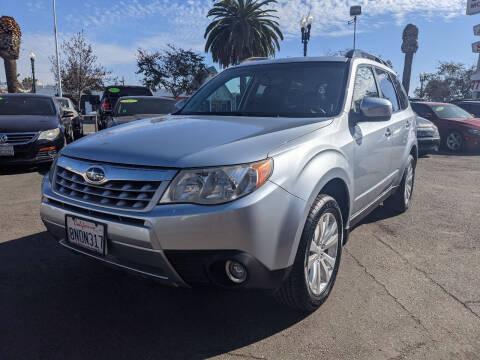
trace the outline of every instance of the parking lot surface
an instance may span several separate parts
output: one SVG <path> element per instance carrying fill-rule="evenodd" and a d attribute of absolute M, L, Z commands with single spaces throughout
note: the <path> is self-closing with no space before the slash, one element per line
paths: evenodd
<path fill-rule="evenodd" d="M 343 254 L 338 278 L 331 296 L 318 311 L 310 315 L 301 314 L 277 304 L 266 294 L 179 289 L 160 286 L 152 281 L 122 273 L 73 254 L 62 248 L 47 234 L 39 217 L 40 184 L 44 170 L 28 169 L 2 170 L 0 177 L 0 230 L 0 359 L 201 359 L 205 358 L 236 359 L 480 359 L 480 157 L 436 155 L 419 160 L 412 207 L 406 214 L 395 216 L 380 207 L 353 231 Z"/>

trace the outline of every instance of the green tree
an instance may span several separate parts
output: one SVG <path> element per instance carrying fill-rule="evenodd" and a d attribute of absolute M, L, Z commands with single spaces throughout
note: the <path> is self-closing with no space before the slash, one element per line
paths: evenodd
<path fill-rule="evenodd" d="M 424 98 L 430 101 L 448 102 L 460 98 L 469 98 L 471 95 L 470 91 L 471 85 L 471 75 L 476 71 L 474 66 L 467 67 L 465 64 L 452 62 L 440 62 L 436 73 L 426 74 L 429 76 L 423 92 Z M 419 87 L 415 91 L 415 97 L 421 97 L 422 93 Z"/>
<path fill-rule="evenodd" d="M 213 17 L 213 21 L 207 26 L 204 36 L 207 40 L 205 47 L 205 52 L 211 52 L 213 60 L 223 67 L 236 64 L 250 57 L 267 57 L 275 55 L 276 49 L 280 49 L 279 40 L 283 40 L 283 35 L 276 20 L 278 17 L 274 15 L 277 11 L 269 6 L 278 2 L 275 0 L 223 0 L 215 3 L 206 16 Z"/>
<path fill-rule="evenodd" d="M 84 36 L 83 32 L 78 32 L 72 36 L 69 40 L 64 41 L 61 47 L 62 52 L 61 54 L 60 73 L 63 87 L 65 92 L 71 95 L 76 103 L 80 105 L 80 99 L 82 94 L 88 94 L 93 90 L 102 90 L 104 87 L 104 82 L 109 79 L 111 73 L 98 63 L 97 57 L 94 53 L 92 46 L 87 41 Z M 57 70 L 54 56 L 50 57 L 51 69 L 55 79 L 57 79 Z"/>
<path fill-rule="evenodd" d="M 204 57 L 192 51 L 174 47 L 175 46 L 169 44 L 167 50 L 160 52 L 156 52 L 150 53 L 142 49 L 138 49 L 137 60 L 137 74 L 143 74 L 144 78 L 143 81 L 144 85 L 150 87 L 153 91 L 161 87 L 171 93 L 175 98 L 183 94 L 190 94 L 194 92 L 202 82 L 204 78 L 208 75 L 204 61 Z"/>

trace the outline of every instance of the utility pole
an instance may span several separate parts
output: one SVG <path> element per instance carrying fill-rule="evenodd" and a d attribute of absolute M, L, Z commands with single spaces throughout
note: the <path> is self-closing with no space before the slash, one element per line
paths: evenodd
<path fill-rule="evenodd" d="M 56 2 L 57 1 L 53 0 L 53 6 L 54 26 L 55 45 L 56 55 L 56 63 L 57 75 L 58 93 L 59 97 L 63 97 L 62 88 L 59 59 L 58 44 L 57 30 L 56 15 Z"/>

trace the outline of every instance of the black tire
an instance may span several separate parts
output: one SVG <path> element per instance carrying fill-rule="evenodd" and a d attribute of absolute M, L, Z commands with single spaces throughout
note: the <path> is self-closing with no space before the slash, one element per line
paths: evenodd
<path fill-rule="evenodd" d="M 443 144 L 445 149 L 452 152 L 457 153 L 462 151 L 464 147 L 465 141 L 462 134 L 459 132 L 454 130 L 447 133 L 444 140 Z"/>
<path fill-rule="evenodd" d="M 398 214 L 404 213 L 410 206 L 414 188 L 415 180 L 415 170 L 416 164 L 414 159 L 412 155 L 409 155 L 401 183 L 395 193 L 385 200 L 384 203 L 385 206 L 393 211 Z M 411 186 L 411 190 L 409 192 L 405 191 L 408 184 L 409 173 L 410 165 L 412 170 Z"/>
<path fill-rule="evenodd" d="M 306 312 L 312 312 L 318 309 L 327 299 L 334 285 L 340 263 L 345 231 L 343 225 L 342 214 L 339 206 L 335 199 L 327 195 L 319 194 L 313 204 L 306 221 L 293 265 L 292 270 L 280 289 L 276 291 L 274 295 L 277 301 L 299 310 Z M 319 222 L 323 215 L 328 213 L 332 214 L 336 221 L 338 229 L 338 240 L 336 246 L 336 260 L 329 281 L 324 289 L 319 295 L 315 295 L 311 290 L 307 282 L 306 263 L 307 251 L 310 256 L 310 248 L 314 239 L 315 231 Z"/>

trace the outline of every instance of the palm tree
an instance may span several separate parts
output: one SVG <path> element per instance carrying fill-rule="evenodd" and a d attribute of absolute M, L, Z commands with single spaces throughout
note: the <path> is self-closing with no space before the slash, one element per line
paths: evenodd
<path fill-rule="evenodd" d="M 207 17 L 213 17 L 213 21 L 208 26 L 205 31 L 204 38 L 207 38 L 205 49 L 206 52 L 211 52 L 214 62 L 218 62 L 222 67 L 226 67 L 237 64 L 241 61 L 250 57 L 263 57 L 274 56 L 276 49 L 280 49 L 279 39 L 283 40 L 283 35 L 276 20 L 277 16 L 271 15 L 277 11 L 268 6 L 277 2 L 277 0 L 223 0 L 215 3 L 212 9 L 208 12 Z"/>
<path fill-rule="evenodd" d="M 21 37 L 21 30 L 14 18 L 7 16 L 2 16 L 0 19 L 0 57 L 4 59 L 5 70 L 8 88 L 8 92 L 14 93 L 18 92 L 19 86 L 17 78 L 17 70 L 16 61 L 19 57 L 19 53 Z"/>

